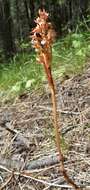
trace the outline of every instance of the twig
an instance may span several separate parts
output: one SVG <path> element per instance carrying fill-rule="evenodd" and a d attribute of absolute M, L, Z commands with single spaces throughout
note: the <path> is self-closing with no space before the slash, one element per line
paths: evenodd
<path fill-rule="evenodd" d="M 49 118 L 51 116 L 46 116 L 42 117 L 43 116 L 39 117 L 36 117 L 28 119 L 23 120 L 18 122 L 18 124 L 27 123 L 30 121 L 34 122 L 35 121 L 41 120 L 45 120 Z"/>
<path fill-rule="evenodd" d="M 41 179 L 37 179 L 37 178 L 31 176 L 32 172 L 33 171 L 27 171 L 29 172 L 25 171 L 17 172 L 18 171 L 13 172 L 10 170 L 5 167 L 4 168 L 1 164 L 0 167 L 0 168 L 6 171 L 7 171 L 7 172 L 12 174 L 13 173 L 14 175 L 18 175 L 23 177 L 31 179 L 37 182 L 43 183 L 43 184 L 56 187 L 60 187 L 61 189 L 61 187 L 66 188 L 73 188 L 70 186 L 64 185 L 60 185 L 53 183 L 48 182 Z M 2 190 L 1 188 L 0 190 Z"/>
<path fill-rule="evenodd" d="M 16 130 L 12 129 L 8 126 L 2 126 L 1 124 L 1 128 L 2 127 L 8 131 L 9 132 L 13 134 L 14 135 L 18 134 L 18 132 Z"/>
<path fill-rule="evenodd" d="M 8 178 L 5 183 L 2 184 L 0 188 L 0 190 L 2 190 L 9 184 L 13 177 L 13 172 Z"/>
<path fill-rule="evenodd" d="M 26 148 L 29 148 L 29 143 L 27 139 L 27 138 L 24 137 L 21 133 L 14 129 L 13 128 L 12 124 L 10 122 L 6 122 L 4 121 L 0 124 L 1 126 L 1 127 L 10 132 L 10 133 L 14 135 L 13 139 L 12 140 L 8 146 L 9 147 L 14 140 L 16 140 L 20 142 L 21 144 L 25 145 Z M 6 146 L 6 148 L 7 148 L 7 147 Z"/>
<path fill-rule="evenodd" d="M 0 126 L 8 131 L 14 135 L 18 134 L 18 131 L 12 128 L 12 127 L 11 123 L 6 121 L 2 121 L 0 124 Z"/>
<path fill-rule="evenodd" d="M 61 114 L 74 115 L 80 115 L 80 112 L 67 111 L 62 111 L 64 110 L 57 109 L 57 112 L 60 112 Z M 37 107 L 47 111 L 51 112 L 52 110 L 53 109 L 48 106 L 42 106 L 40 105 Z"/>
<path fill-rule="evenodd" d="M 61 130 L 62 131 L 62 135 L 64 135 L 72 130 L 77 128 L 81 126 L 79 125 L 72 125 L 74 126 L 70 126 L 66 128 Z"/>
<path fill-rule="evenodd" d="M 1 165 L 0 164 L 0 169 L 4 170 L 9 173 L 17 176 L 21 176 L 35 181 L 38 182 L 43 183 L 43 184 L 48 186 L 51 187 L 55 187 L 59 188 L 57 187 L 62 188 L 67 188 L 68 190 L 68 188 L 72 189 L 72 186 L 65 185 L 61 185 L 54 183 L 48 182 L 41 179 L 36 178 L 32 176 L 32 174 L 34 171 L 33 170 L 29 171 L 25 170 L 27 171 L 20 171 L 22 172 L 14 171 L 13 171 Z M 84 189 L 84 185 L 82 189 L 85 190 L 89 190 L 90 187 L 88 186 L 87 185 Z"/>
<path fill-rule="evenodd" d="M 60 187 L 65 188 L 71 188 L 72 190 L 72 186 L 65 185 L 61 185 L 53 183 L 48 182 L 44 180 L 35 178 L 35 177 L 30 176 L 30 173 L 26 173 L 22 172 L 19 174 L 24 177 L 29 178 L 37 182 L 43 183 L 45 185 L 49 185 L 51 188 L 51 186 L 58 187 L 62 188 Z"/>

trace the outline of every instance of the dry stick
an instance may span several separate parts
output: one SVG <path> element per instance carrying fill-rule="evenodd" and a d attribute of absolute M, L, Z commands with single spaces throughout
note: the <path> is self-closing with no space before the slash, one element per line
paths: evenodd
<path fill-rule="evenodd" d="M 60 185 L 55 183 L 48 182 L 44 180 L 40 179 L 37 178 L 32 176 L 31 173 L 32 175 L 32 171 L 20 171 L 22 172 L 15 171 L 15 172 L 7 168 L 2 166 L 1 164 L 0 167 L 0 168 L 6 171 L 11 174 L 18 176 L 21 176 L 35 181 L 43 184 L 46 185 L 54 187 L 63 188 L 71 188 L 71 186 L 64 185 Z M 1 188 L 0 190 L 2 190 Z"/>
<path fill-rule="evenodd" d="M 2 190 L 9 184 L 13 177 L 13 172 L 8 178 L 5 183 L 2 184 L 0 188 L 0 190 Z"/>
<path fill-rule="evenodd" d="M 18 176 L 20 176 L 31 179 L 37 182 L 39 182 L 46 185 L 53 187 L 65 188 L 69 188 L 67 189 L 71 188 L 71 184 L 70 186 L 65 185 L 61 185 L 54 183 L 48 182 L 44 180 L 36 178 L 31 175 L 32 174 L 32 170 L 30 171 L 31 170 L 27 171 L 23 171 L 19 172 L 17 171 L 13 171 L 1 165 L 0 164 L 0 168 L 5 171 L 11 174 Z M 86 189 L 90 190 L 90 186 L 88 186 L 84 189 L 86 190 Z"/>
<path fill-rule="evenodd" d="M 67 183 L 71 185 L 75 190 L 81 190 L 81 188 L 80 188 L 76 185 L 72 179 L 70 179 L 65 169 L 64 164 L 64 159 L 63 154 L 61 148 L 61 140 L 60 136 L 61 138 L 60 132 L 58 127 L 57 114 L 57 105 L 55 93 L 55 87 L 53 79 L 51 72 L 51 69 L 50 68 L 46 68 L 45 65 L 47 64 L 44 64 L 45 71 L 48 79 L 49 79 L 48 81 L 51 92 L 52 97 L 50 98 L 52 98 L 53 112 L 54 125 L 55 131 L 55 135 L 57 148 L 59 155 L 59 159 L 61 162 L 61 166 L 60 171 L 62 171 L 64 177 Z M 44 56 L 44 60 L 46 61 L 45 54 Z M 47 71 L 48 69 L 48 73 Z"/>

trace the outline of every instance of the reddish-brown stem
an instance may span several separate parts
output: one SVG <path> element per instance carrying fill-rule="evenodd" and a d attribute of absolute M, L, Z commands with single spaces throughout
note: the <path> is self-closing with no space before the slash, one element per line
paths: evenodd
<path fill-rule="evenodd" d="M 54 122 L 55 136 L 57 149 L 59 154 L 60 166 L 60 170 L 62 173 L 67 183 L 72 186 L 75 190 L 81 190 L 81 188 L 80 188 L 76 185 L 72 179 L 70 179 L 65 169 L 64 164 L 64 159 L 63 154 L 61 148 L 61 136 L 60 131 L 58 127 L 57 112 L 57 103 L 55 93 L 55 87 L 52 76 L 50 68 L 48 68 L 48 73 L 46 68 L 45 66 L 45 71 L 47 76 L 49 85 L 51 92 L 52 103 L 53 109 L 53 116 Z"/>
<path fill-rule="evenodd" d="M 55 93 L 55 87 L 54 86 L 50 86 L 52 97 L 53 111 L 54 126 L 55 130 L 55 134 L 57 149 L 59 154 L 60 166 L 61 164 L 60 170 L 62 173 L 67 183 L 71 185 L 75 190 L 80 190 L 80 189 L 74 182 L 74 181 L 70 179 L 64 167 L 64 161 L 63 154 L 61 150 L 61 137 L 60 132 L 58 128 L 57 113 L 57 107 Z"/>

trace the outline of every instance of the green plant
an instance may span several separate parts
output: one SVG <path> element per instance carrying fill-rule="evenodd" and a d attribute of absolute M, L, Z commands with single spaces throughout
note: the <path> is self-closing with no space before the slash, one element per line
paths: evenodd
<path fill-rule="evenodd" d="M 37 61 L 41 64 L 43 64 L 48 81 L 49 86 L 51 91 L 51 95 L 53 108 L 53 118 L 54 122 L 55 136 L 57 149 L 59 154 L 59 158 L 61 165 L 60 172 L 61 170 L 64 177 L 67 182 L 68 183 L 76 190 L 80 190 L 80 188 L 75 184 L 73 180 L 71 180 L 67 174 L 67 173 L 64 167 L 64 161 L 63 154 L 61 148 L 61 135 L 59 131 L 57 117 L 57 104 L 55 95 L 56 91 L 55 89 L 56 89 L 52 75 L 51 67 L 52 55 L 52 45 L 55 35 L 55 34 L 52 27 L 51 23 L 47 22 L 48 17 L 48 13 L 45 12 L 45 10 L 41 11 L 40 9 L 39 12 L 39 16 L 36 20 L 36 26 L 32 32 L 32 42 L 33 46 L 35 49 L 37 53 Z"/>
<path fill-rule="evenodd" d="M 36 54 L 32 51 L 33 52 L 25 51 L 27 50 L 30 43 L 26 45 L 24 47 L 24 44 L 26 44 L 26 42 L 22 42 L 21 44 L 22 47 L 22 43 L 23 43 L 23 47 L 20 48 L 26 48 L 25 50 L 20 53 L 16 54 L 12 60 L 7 63 L 6 61 L 3 57 L 3 54 L 2 50 L 0 54 L 1 55 L 0 66 L 0 100 L 2 95 L 2 99 L 8 96 L 8 98 L 15 97 L 20 94 L 24 92 L 30 91 L 33 89 L 41 88 L 42 84 L 42 82 L 46 80 L 45 76 L 43 74 L 43 70 L 41 65 L 36 63 L 35 58 Z M 84 67 L 85 67 L 87 61 L 90 57 L 90 32 L 86 31 L 87 32 L 79 33 L 71 33 L 66 36 L 66 37 L 59 39 L 55 42 L 54 43 L 52 49 L 52 53 L 53 57 L 52 62 L 53 67 L 52 70 L 53 75 L 56 79 L 61 77 L 62 79 L 66 77 L 63 77 L 69 75 L 69 77 L 82 72 Z"/>
<path fill-rule="evenodd" d="M 82 72 L 83 69 L 87 61 L 90 57 L 90 33 L 88 32 L 85 32 L 81 33 L 73 33 L 69 34 L 65 37 L 60 40 L 59 40 L 55 43 L 54 44 L 52 49 L 53 55 L 53 64 L 56 65 L 55 68 L 57 67 L 58 73 L 56 73 L 60 76 L 61 74 L 62 76 L 67 75 L 74 75 L 79 73 Z M 56 69 L 55 70 L 56 72 Z"/>
<path fill-rule="evenodd" d="M 8 95 L 8 99 L 10 96 L 14 97 L 26 91 L 30 91 L 33 87 L 37 89 L 37 88 L 40 84 L 41 83 L 42 69 L 40 65 L 35 63 L 35 54 L 33 53 L 30 54 L 26 53 L 20 53 L 22 54 L 17 54 L 11 62 L 5 64 L 0 64 L 0 95 L 2 91 L 3 92 L 2 95 L 7 97 Z M 40 73 L 40 76 L 37 74 Z M 38 78 L 37 79 L 37 80 L 34 79 Z M 37 69 L 37 73 L 36 71 Z"/>

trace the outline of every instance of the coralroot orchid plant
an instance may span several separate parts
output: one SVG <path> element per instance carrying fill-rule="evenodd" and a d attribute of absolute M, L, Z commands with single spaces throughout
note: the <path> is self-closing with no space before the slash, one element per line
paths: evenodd
<path fill-rule="evenodd" d="M 32 37 L 31 35 L 32 41 L 33 47 L 34 47 L 37 53 L 37 61 L 41 64 L 43 64 L 48 81 L 51 92 L 52 101 L 53 107 L 53 115 L 54 123 L 55 133 L 56 143 L 59 155 L 60 166 L 60 170 L 62 173 L 64 177 L 68 184 L 69 184 L 76 190 L 80 190 L 80 188 L 71 180 L 67 174 L 65 169 L 64 166 L 64 160 L 61 148 L 61 139 L 60 132 L 58 127 L 57 114 L 57 104 L 55 94 L 55 86 L 52 75 L 51 71 L 52 53 L 52 45 L 54 41 L 55 36 L 55 32 L 54 31 L 51 23 L 49 22 L 48 21 L 48 13 L 43 9 L 44 10 L 39 10 L 39 17 L 35 20 L 36 24 L 36 26 L 32 31 Z"/>

